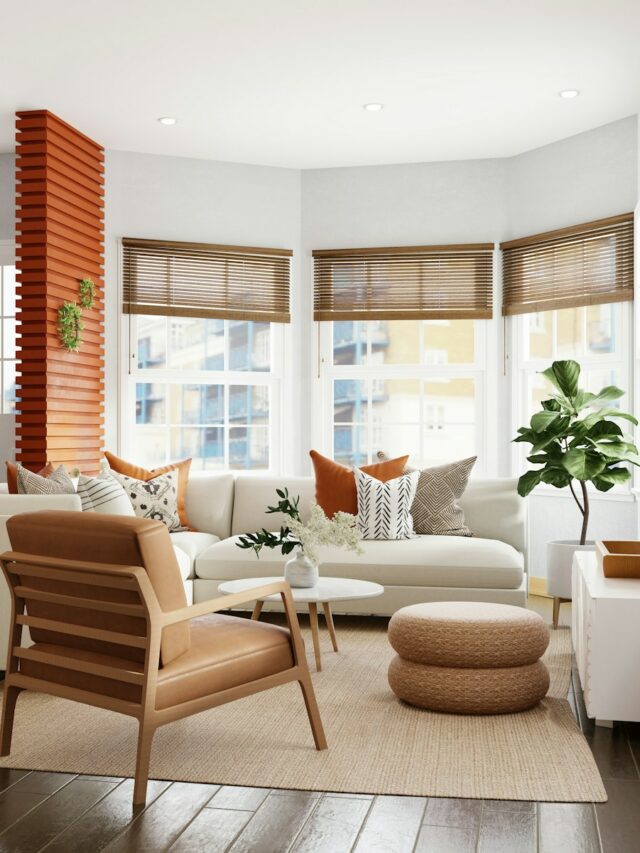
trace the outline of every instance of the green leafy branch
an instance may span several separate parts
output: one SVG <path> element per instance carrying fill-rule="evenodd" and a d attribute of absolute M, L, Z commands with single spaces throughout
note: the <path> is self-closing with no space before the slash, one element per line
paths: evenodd
<path fill-rule="evenodd" d="M 278 534 L 263 529 L 255 533 L 248 533 L 240 537 L 236 547 L 247 550 L 253 550 L 258 558 L 262 548 L 266 547 L 271 549 L 280 548 L 283 555 L 288 555 L 297 547 L 301 547 L 302 543 L 297 538 L 291 538 L 292 532 L 288 526 L 282 525 Z M 293 499 L 289 497 L 288 488 L 275 490 L 280 501 L 274 506 L 267 506 L 266 514 L 282 513 L 296 521 L 300 521 L 299 502 L 299 496 Z"/>
<path fill-rule="evenodd" d="M 575 360 L 555 361 L 543 374 L 557 391 L 542 403 L 542 410 L 532 416 L 529 426 L 520 428 L 514 441 L 530 443 L 533 447 L 527 461 L 542 467 L 528 471 L 518 479 L 518 493 L 524 497 L 542 482 L 558 488 L 568 487 L 582 516 L 581 544 L 585 544 L 589 519 L 589 496 L 586 484 L 590 482 L 600 491 L 605 492 L 631 478 L 629 463 L 640 467 L 640 457 L 632 438 L 624 434 L 616 420 L 625 420 L 637 426 L 637 418 L 608 404 L 623 396 L 624 392 L 615 386 L 605 386 L 597 395 L 578 388 L 580 366 Z M 574 481 L 578 481 L 581 494 L 579 499 Z"/>

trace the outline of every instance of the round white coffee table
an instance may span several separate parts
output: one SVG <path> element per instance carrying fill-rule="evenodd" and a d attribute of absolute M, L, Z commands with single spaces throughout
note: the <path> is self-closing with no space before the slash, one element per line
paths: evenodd
<path fill-rule="evenodd" d="M 331 639 L 334 651 L 338 652 L 338 646 L 331 608 L 331 602 L 369 598 L 381 595 L 384 591 L 384 587 L 377 583 L 354 579 L 327 577 L 320 577 L 317 584 L 310 588 L 291 588 L 294 602 L 308 605 L 317 672 L 321 670 L 321 662 L 318 621 L 318 604 L 322 604 L 325 620 Z M 227 595 L 246 591 L 259 586 L 283 580 L 281 577 L 270 577 L 247 578 L 221 583 L 218 589 L 220 593 Z M 279 593 L 257 600 L 252 615 L 252 619 L 259 619 L 264 601 L 276 601 L 280 599 Z"/>

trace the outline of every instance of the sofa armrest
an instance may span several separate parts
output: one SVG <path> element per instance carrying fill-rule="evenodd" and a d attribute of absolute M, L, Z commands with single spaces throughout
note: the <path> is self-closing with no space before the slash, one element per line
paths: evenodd
<path fill-rule="evenodd" d="M 79 495 L 73 494 L 38 495 L 32 494 L 0 494 L 0 516 L 10 516 L 25 512 L 44 510 L 72 510 L 81 511 L 81 501 Z"/>

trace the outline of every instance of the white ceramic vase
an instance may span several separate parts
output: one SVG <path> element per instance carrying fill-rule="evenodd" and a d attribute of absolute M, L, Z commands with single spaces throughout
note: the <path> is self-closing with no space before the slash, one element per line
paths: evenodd
<path fill-rule="evenodd" d="M 289 582 L 290 586 L 294 588 L 309 588 L 313 587 L 317 584 L 319 576 L 318 566 L 313 562 L 299 549 L 293 557 L 285 564 L 284 573 L 284 579 Z"/>
<path fill-rule="evenodd" d="M 571 581 L 573 556 L 576 551 L 592 551 L 594 547 L 594 541 L 587 541 L 584 545 L 580 545 L 578 540 L 559 540 L 547 542 L 547 591 L 550 596 L 570 600 L 572 596 Z"/>

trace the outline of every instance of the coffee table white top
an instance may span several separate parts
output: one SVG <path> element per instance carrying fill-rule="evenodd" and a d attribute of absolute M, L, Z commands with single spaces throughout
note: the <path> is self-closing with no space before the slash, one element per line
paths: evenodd
<path fill-rule="evenodd" d="M 312 602 L 320 603 L 368 598 L 380 595 L 384 592 L 384 587 L 378 583 L 354 579 L 327 577 L 320 577 L 317 584 L 310 588 L 291 588 L 294 601 L 303 603 Z M 246 591 L 256 587 L 283 580 L 282 576 L 268 577 L 246 578 L 225 582 L 219 585 L 218 589 L 221 594 L 228 595 Z M 279 600 L 280 594 L 265 597 L 260 600 Z"/>

